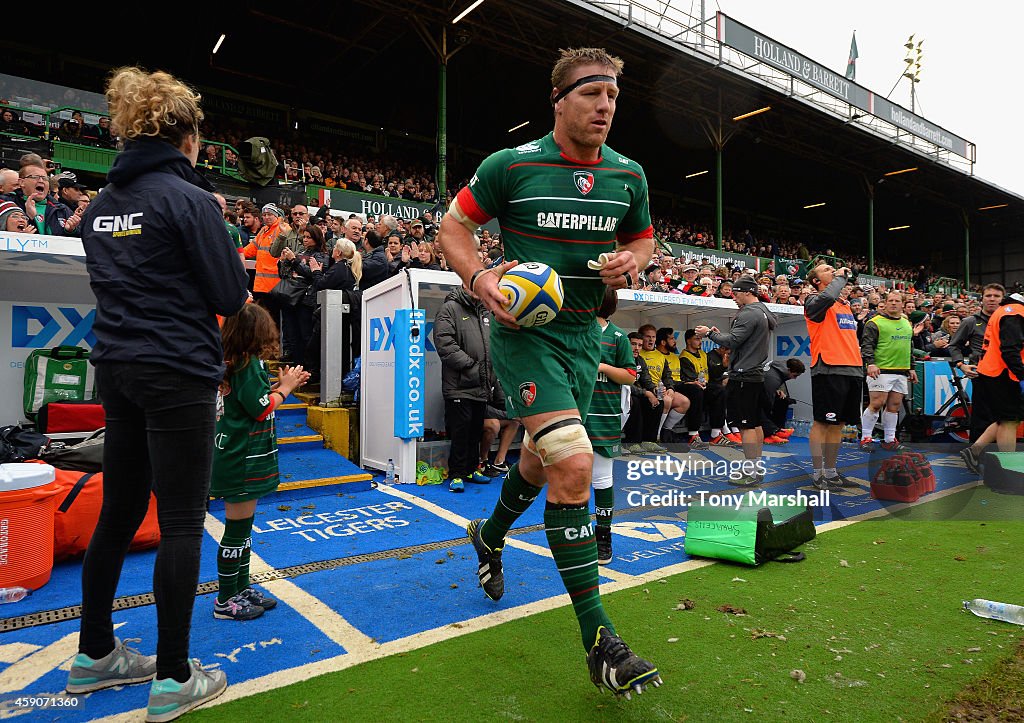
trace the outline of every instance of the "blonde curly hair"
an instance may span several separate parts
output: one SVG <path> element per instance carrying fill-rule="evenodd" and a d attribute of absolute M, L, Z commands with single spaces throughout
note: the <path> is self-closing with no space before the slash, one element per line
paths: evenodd
<path fill-rule="evenodd" d="M 179 148 L 187 135 L 199 135 L 199 125 L 205 116 L 199 106 L 201 98 L 199 93 L 171 75 L 162 71 L 150 72 L 138 67 L 131 66 L 114 69 L 108 81 L 106 91 L 112 133 L 126 140 L 135 140 L 143 137 L 160 138 Z"/>

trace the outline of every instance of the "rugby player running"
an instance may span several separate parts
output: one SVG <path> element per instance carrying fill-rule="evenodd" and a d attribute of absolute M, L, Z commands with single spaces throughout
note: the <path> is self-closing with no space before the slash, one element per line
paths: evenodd
<path fill-rule="evenodd" d="M 595 320 L 606 286 L 617 289 L 636 283 L 638 270 L 647 266 L 654 248 L 646 180 L 641 166 L 604 145 L 615 113 L 623 61 L 598 48 L 563 49 L 552 71 L 553 134 L 489 156 L 443 217 L 439 237 L 448 264 L 481 299 L 499 323 L 491 325 L 491 346 L 494 368 L 506 394 L 509 417 L 519 417 L 527 430 L 519 463 L 510 469 L 491 517 L 470 522 L 467 531 L 479 558 L 478 576 L 486 596 L 497 601 L 504 593 L 501 553 L 509 529 L 547 485 L 544 523 L 551 552 L 578 619 L 592 683 L 626 696 L 662 682 L 655 665 L 635 655 L 616 632 L 600 601 L 597 549 L 589 508 L 593 448 L 582 421 L 587 416 L 600 359 L 601 330 Z M 504 307 L 505 299 L 497 287 L 500 276 L 517 262 L 545 262 L 562 277 L 565 290 L 563 308 L 553 321 L 543 326 L 519 328 Z M 488 270 L 482 267 L 473 235 L 478 227 L 494 217 L 500 222 L 507 262 Z"/>

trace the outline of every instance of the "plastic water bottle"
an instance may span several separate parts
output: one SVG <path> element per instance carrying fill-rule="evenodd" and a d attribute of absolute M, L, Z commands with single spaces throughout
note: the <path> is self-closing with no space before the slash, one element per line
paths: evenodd
<path fill-rule="evenodd" d="M 392 486 L 395 482 L 395 467 L 393 459 L 389 458 L 387 464 L 385 478 L 384 483 Z"/>
<path fill-rule="evenodd" d="M 983 599 L 975 599 L 970 601 L 963 601 L 963 607 L 979 617 L 1007 622 L 1024 626 L 1024 606 L 991 601 Z"/>
<path fill-rule="evenodd" d="M 659 400 L 663 400 L 666 387 L 663 383 L 659 382 L 657 389 L 656 395 Z"/>
<path fill-rule="evenodd" d="M 12 603 L 21 601 L 28 595 L 30 591 L 24 587 L 16 586 L 14 587 L 0 588 L 0 603 Z"/>

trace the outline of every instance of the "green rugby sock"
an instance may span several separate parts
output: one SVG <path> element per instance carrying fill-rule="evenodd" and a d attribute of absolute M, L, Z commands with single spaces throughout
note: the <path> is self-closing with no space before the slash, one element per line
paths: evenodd
<path fill-rule="evenodd" d="M 246 586 L 248 582 L 248 563 L 249 539 L 254 519 L 254 517 L 240 520 L 226 519 L 224 533 L 218 549 L 217 567 L 219 588 L 218 595 L 218 601 L 224 603 L 243 588 L 239 586 L 240 570 L 244 558 L 246 571 Z"/>
<path fill-rule="evenodd" d="M 241 592 L 250 586 L 250 575 L 249 571 L 252 540 L 251 535 L 245 539 L 238 572 L 236 592 Z"/>
<path fill-rule="evenodd" d="M 503 483 L 498 501 L 491 515 L 482 525 L 480 534 L 483 541 L 492 551 L 503 547 L 505 536 L 517 519 L 525 512 L 540 493 L 542 488 L 529 484 L 521 475 L 516 463 L 510 469 Z"/>
<path fill-rule="evenodd" d="M 564 585 L 569 594 L 579 623 L 584 648 L 587 652 L 594 644 L 599 626 L 604 626 L 614 634 L 614 627 L 603 608 L 600 596 L 597 557 L 597 548 L 588 507 L 567 508 L 549 503 L 544 515 L 545 529 L 551 551 Z"/>
<path fill-rule="evenodd" d="M 596 516 L 596 524 L 601 527 L 610 527 L 614 511 L 614 487 L 600 489 L 594 488 L 594 496 Z"/>

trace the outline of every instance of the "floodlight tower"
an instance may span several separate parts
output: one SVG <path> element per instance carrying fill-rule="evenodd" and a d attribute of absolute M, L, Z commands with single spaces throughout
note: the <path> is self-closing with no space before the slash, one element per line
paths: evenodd
<path fill-rule="evenodd" d="M 911 86 L 911 111 L 916 114 L 916 86 L 920 80 L 923 40 L 919 40 L 915 47 L 914 38 L 914 34 L 911 34 L 904 46 L 907 52 L 904 61 L 906 65 L 904 72 L 901 77 L 909 79 Z"/>

